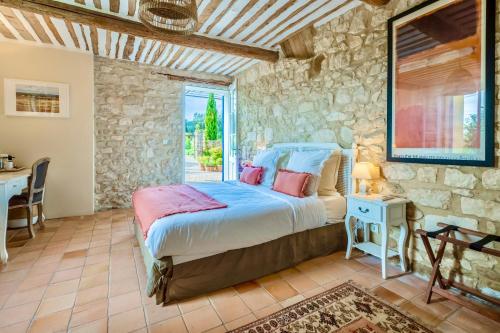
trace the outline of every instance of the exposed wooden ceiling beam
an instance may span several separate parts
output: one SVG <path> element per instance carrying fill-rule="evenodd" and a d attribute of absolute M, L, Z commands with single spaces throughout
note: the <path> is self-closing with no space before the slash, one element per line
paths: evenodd
<path fill-rule="evenodd" d="M 213 85 L 229 86 L 232 82 L 232 78 L 227 76 L 215 74 L 195 73 L 189 71 L 181 70 L 166 69 L 161 71 L 154 71 L 151 73 L 164 76 L 171 80 L 206 84 Z"/>
<path fill-rule="evenodd" d="M 276 62 L 279 57 L 278 52 L 262 48 L 234 43 L 195 34 L 187 36 L 182 36 L 151 31 L 139 22 L 133 21 L 109 14 L 65 3 L 49 0 L 0 0 L 0 5 L 63 19 L 104 29 L 133 35 L 145 38 L 181 45 L 187 47 L 202 49 L 272 62 Z"/>
<path fill-rule="evenodd" d="M 65 44 L 60 35 L 57 29 L 48 15 L 44 15 L 44 21 L 47 26 L 48 27 L 50 32 L 52 33 L 54 37 L 60 45 L 65 46 Z"/>
<path fill-rule="evenodd" d="M 361 1 L 366 3 L 370 5 L 377 6 L 383 6 L 390 2 L 390 0 L 361 0 Z"/>
<path fill-rule="evenodd" d="M 171 74 L 159 73 L 159 72 L 155 74 L 166 76 L 168 79 L 173 80 L 186 82 L 199 83 L 213 85 L 228 86 L 232 83 L 229 82 L 216 80 L 207 79 L 203 79 L 192 77 L 180 76 Z"/>
<path fill-rule="evenodd" d="M 36 19 L 35 14 L 31 13 L 22 13 L 31 25 L 33 29 L 39 38 L 42 42 L 43 43 L 50 44 L 51 42 L 50 38 L 49 37 L 46 33 L 44 29 L 37 18 Z"/>

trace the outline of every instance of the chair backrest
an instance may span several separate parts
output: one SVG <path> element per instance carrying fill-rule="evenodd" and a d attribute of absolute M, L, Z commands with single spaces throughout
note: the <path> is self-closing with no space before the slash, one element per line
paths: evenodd
<path fill-rule="evenodd" d="M 46 157 L 38 160 L 33 164 L 32 169 L 32 174 L 29 189 L 29 199 L 31 203 L 40 202 L 43 200 L 43 193 L 45 186 L 46 177 L 49 163 L 50 163 L 50 158 Z"/>

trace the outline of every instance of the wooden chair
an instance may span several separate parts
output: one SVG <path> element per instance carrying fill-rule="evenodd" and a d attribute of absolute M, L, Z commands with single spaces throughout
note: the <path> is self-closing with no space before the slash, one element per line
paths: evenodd
<path fill-rule="evenodd" d="M 33 206 L 37 205 L 38 213 L 37 222 L 41 229 L 44 227 L 43 220 L 43 203 L 46 177 L 49 163 L 50 163 L 50 158 L 42 158 L 35 162 L 32 167 L 32 174 L 29 179 L 28 184 L 28 191 L 12 197 L 9 202 L 9 209 L 21 208 L 25 208 L 27 213 L 27 225 L 29 232 L 30 238 L 34 238 L 35 234 L 33 226 Z"/>

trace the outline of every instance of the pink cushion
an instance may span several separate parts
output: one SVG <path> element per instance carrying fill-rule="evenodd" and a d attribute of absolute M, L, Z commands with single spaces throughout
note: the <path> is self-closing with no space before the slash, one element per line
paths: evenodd
<path fill-rule="evenodd" d="M 298 197 L 304 197 L 304 191 L 305 191 L 310 178 L 311 174 L 307 173 L 297 172 L 281 169 L 280 169 L 273 185 L 273 190 L 293 196 Z"/>
<path fill-rule="evenodd" d="M 240 175 L 240 181 L 251 185 L 256 185 L 260 184 L 264 169 L 261 167 L 245 166 L 242 171 Z"/>

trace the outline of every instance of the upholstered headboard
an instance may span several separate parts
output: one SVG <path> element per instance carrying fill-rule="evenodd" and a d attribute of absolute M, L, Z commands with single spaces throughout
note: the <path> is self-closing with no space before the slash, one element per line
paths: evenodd
<path fill-rule="evenodd" d="M 351 149 L 345 149 L 336 143 L 281 143 L 273 145 L 273 148 L 285 151 L 295 151 L 318 150 L 342 150 L 342 159 L 339 171 L 338 181 L 336 187 L 338 192 L 344 196 L 355 193 L 355 181 L 351 175 L 355 164 L 357 162 L 358 152 L 357 145 L 353 144 Z"/>

